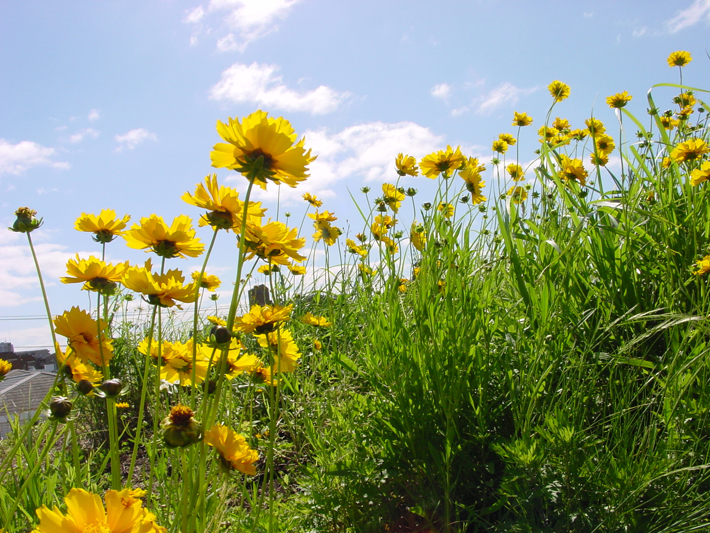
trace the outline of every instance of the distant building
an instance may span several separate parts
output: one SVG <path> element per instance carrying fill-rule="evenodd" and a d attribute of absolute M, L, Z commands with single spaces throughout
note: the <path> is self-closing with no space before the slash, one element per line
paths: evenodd
<path fill-rule="evenodd" d="M 4 359 L 11 363 L 13 369 L 28 370 L 35 370 L 56 371 L 57 363 L 55 354 L 50 354 L 49 350 L 45 349 L 15 352 L 12 343 L 6 342 L 0 343 L 0 359 Z"/>
<path fill-rule="evenodd" d="M 12 369 L 0 383 L 0 439 L 4 438 L 11 430 L 10 420 L 17 420 L 22 423 L 30 419 L 41 405 L 42 401 L 53 386 L 56 379 L 56 373 L 40 371 L 33 371 Z"/>

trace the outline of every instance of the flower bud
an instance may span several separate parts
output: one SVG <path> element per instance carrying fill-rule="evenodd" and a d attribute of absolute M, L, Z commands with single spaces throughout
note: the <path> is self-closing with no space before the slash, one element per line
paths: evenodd
<path fill-rule="evenodd" d="M 165 443 L 169 448 L 181 447 L 185 447 L 198 442 L 202 440 L 203 434 L 202 425 L 193 418 L 194 413 L 189 407 L 179 404 L 172 408 L 169 415 L 160 423 L 162 436 Z"/>
<path fill-rule="evenodd" d="M 417 189 L 411 187 L 407 189 L 405 194 L 410 197 L 412 197 L 416 195 L 418 191 L 417 190 Z"/>
<path fill-rule="evenodd" d="M 50 414 L 50 420 L 54 421 L 63 422 L 70 413 L 72 408 L 72 403 L 67 397 L 56 396 L 51 398 L 49 406 Z"/>
<path fill-rule="evenodd" d="M 94 387 L 92 383 L 88 380 L 83 379 L 85 380 L 81 380 L 77 383 L 76 388 L 81 394 L 86 395 L 90 394 L 93 391 Z"/>
<path fill-rule="evenodd" d="M 222 344 L 229 343 L 232 337 L 230 331 L 226 327 L 220 326 L 213 326 L 210 331 L 210 336 L 214 337 L 214 341 L 218 344 Z"/>
<path fill-rule="evenodd" d="M 15 213 L 16 217 L 17 217 L 10 230 L 16 232 L 29 233 L 40 227 L 43 221 L 34 217 L 38 212 L 27 207 L 20 207 Z"/>
<path fill-rule="evenodd" d="M 108 398 L 114 398 L 120 394 L 122 389 L 122 384 L 120 380 L 116 379 L 109 379 L 111 380 L 106 380 L 99 385 L 99 388 L 105 393 Z"/>

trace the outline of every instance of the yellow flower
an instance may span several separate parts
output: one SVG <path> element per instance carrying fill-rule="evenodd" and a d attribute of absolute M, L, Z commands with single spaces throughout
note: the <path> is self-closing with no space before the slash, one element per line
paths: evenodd
<path fill-rule="evenodd" d="M 153 274 L 152 269 L 152 263 L 150 259 L 145 262 L 145 267 L 130 267 L 123 276 L 123 284 L 131 290 L 147 296 L 150 304 L 165 307 L 179 306 L 176 302 L 190 303 L 195 302 L 197 295 L 196 291 L 197 287 L 195 282 L 185 285 L 185 279 L 182 273 L 176 269 L 170 270 L 164 274 Z"/>
<path fill-rule="evenodd" d="M 54 318 L 55 332 L 67 338 L 68 344 L 76 354 L 83 362 L 90 361 L 100 367 L 107 365 L 113 356 L 111 340 L 108 336 L 108 324 L 101 320 L 97 321 L 92 318 L 90 314 L 76 307 L 72 307 L 70 311 L 66 311 L 61 315 Z"/>
<path fill-rule="evenodd" d="M 75 229 L 79 231 L 90 232 L 94 233 L 93 239 L 97 242 L 102 243 L 110 242 L 117 236 L 122 235 L 127 223 L 130 219 L 130 215 L 125 215 L 122 220 L 117 219 L 115 211 L 111 209 L 107 209 L 101 211 L 98 217 L 92 214 L 82 213 L 80 217 L 75 221 Z"/>
<path fill-rule="evenodd" d="M 249 225 L 247 227 L 245 246 L 246 250 L 246 259 L 252 259 L 255 255 L 264 260 L 283 265 L 287 265 L 291 259 L 300 263 L 305 260 L 305 256 L 300 255 L 297 251 L 305 246 L 305 238 L 297 238 L 298 230 L 294 228 L 289 228 L 280 221 L 272 221 L 263 226 Z"/>
<path fill-rule="evenodd" d="M 164 258 L 183 257 L 197 257 L 204 251 L 204 246 L 195 235 L 190 218 L 184 215 L 177 216 L 169 228 L 165 223 L 162 218 L 154 214 L 147 218 L 141 218 L 141 225 L 134 225 L 124 236 L 128 246 L 135 249 L 149 249 Z"/>
<path fill-rule="evenodd" d="M 256 475 L 256 468 L 254 465 L 259 459 L 258 453 L 248 446 L 245 438 L 223 425 L 217 424 L 205 432 L 204 437 L 204 441 L 209 445 L 215 448 L 219 456 L 221 465 L 228 470 L 236 470 L 249 475 Z"/>
<path fill-rule="evenodd" d="M 333 245 L 341 233 L 340 229 L 334 226 L 329 223 L 338 219 L 335 216 L 327 211 L 322 213 L 308 214 L 309 218 L 313 219 L 316 232 L 313 236 L 315 241 L 320 241 L 322 238 L 328 246 Z"/>
<path fill-rule="evenodd" d="M 449 203 L 441 202 L 437 208 L 443 215 L 444 217 L 449 218 L 453 216 L 454 212 L 454 207 L 453 205 Z"/>
<path fill-rule="evenodd" d="M 460 177 L 464 180 L 467 189 L 471 194 L 471 201 L 474 206 L 486 200 L 486 198 L 482 194 L 482 189 L 485 184 L 481 179 L 480 173 L 486 168 L 482 165 L 478 165 L 478 161 L 474 159 L 475 161 L 469 160 L 469 165 L 459 173 Z"/>
<path fill-rule="evenodd" d="M 520 181 L 524 178 L 524 174 L 523 170 L 521 166 L 516 164 L 510 164 L 505 168 L 510 175 L 512 179 L 516 181 Z"/>
<path fill-rule="evenodd" d="M 217 276 L 213 275 L 208 275 L 207 273 L 203 273 L 201 281 L 199 282 L 199 286 L 204 289 L 206 289 L 211 292 L 215 292 L 215 291 L 221 284 L 221 280 Z M 194 271 L 191 275 L 193 281 L 197 284 L 200 277 L 200 271 Z"/>
<path fill-rule="evenodd" d="M 312 206 L 316 208 L 318 208 L 322 206 L 322 201 L 318 200 L 318 198 L 314 195 L 309 194 L 311 193 L 305 193 L 302 198 Z"/>
<path fill-rule="evenodd" d="M 316 351 L 321 351 L 322 349 L 322 344 L 320 340 L 316 339 L 315 339 L 313 344 Z"/>
<path fill-rule="evenodd" d="M 374 271 L 369 267 L 363 264 L 364 263 L 359 263 L 358 265 L 358 269 L 360 273 L 364 276 L 372 276 L 377 271 Z"/>
<path fill-rule="evenodd" d="M 258 272 L 263 274 L 266 275 L 272 275 L 273 273 L 280 272 L 280 266 L 276 264 L 264 264 L 257 269 Z"/>
<path fill-rule="evenodd" d="M 434 180 L 439 174 L 443 174 L 445 178 L 450 177 L 452 172 L 459 169 L 465 165 L 466 159 L 461 152 L 459 146 L 454 150 L 448 145 L 446 150 L 440 150 L 424 157 L 420 163 L 421 172 L 427 177 Z"/>
<path fill-rule="evenodd" d="M 98 292 L 102 294 L 110 295 L 115 291 L 117 283 L 121 282 L 123 274 L 128 268 L 128 261 L 116 265 L 108 264 L 101 260 L 93 256 L 86 260 L 80 259 L 78 253 L 75 259 L 70 259 L 67 264 L 67 269 L 68 277 L 62 277 L 61 281 L 66 284 L 77 283 L 84 283 L 82 290 L 88 290 Z"/>
<path fill-rule="evenodd" d="M 358 255 L 363 258 L 367 256 L 368 251 L 367 247 L 363 246 L 358 246 L 352 239 L 346 239 L 346 246 L 349 252 Z"/>
<path fill-rule="evenodd" d="M 617 93 L 613 95 L 606 98 L 606 103 L 612 108 L 622 108 L 626 106 L 628 102 L 632 99 L 631 94 L 630 96 L 626 90 L 621 93 Z"/>
<path fill-rule="evenodd" d="M 225 377 L 230 380 L 246 372 L 252 372 L 262 364 L 255 355 L 247 354 L 242 355 L 241 352 L 244 348 L 240 341 L 236 338 L 232 338 L 228 351 L 227 350 Z M 206 346 L 202 348 L 204 358 L 208 360 L 213 357 L 212 353 L 214 350 Z"/>
<path fill-rule="evenodd" d="M 116 409 L 128 409 L 130 408 L 130 404 L 126 402 L 119 402 L 115 404 Z"/>
<path fill-rule="evenodd" d="M 554 80 L 548 87 L 548 89 L 555 102 L 559 102 L 569 97 L 570 93 L 570 87 L 566 84 L 558 80 Z"/>
<path fill-rule="evenodd" d="M 689 92 L 685 92 L 687 93 L 682 93 L 673 99 L 675 103 L 676 103 L 682 108 L 695 106 L 697 102 L 693 94 Z"/>
<path fill-rule="evenodd" d="M 579 129 L 575 129 L 571 131 L 568 134 L 571 139 L 576 139 L 574 140 L 580 141 L 587 137 L 589 131 L 585 130 Z"/>
<path fill-rule="evenodd" d="M 99 495 L 88 492 L 82 489 L 72 488 L 64 499 L 67 507 L 67 515 L 63 514 L 56 506 L 51 510 L 44 505 L 35 511 L 40 522 L 35 531 L 41 533 L 161 533 L 167 531 L 164 527 L 159 526 L 155 523 L 156 517 L 145 509 L 141 500 L 133 496 L 129 489 L 107 491 L 105 495 L 105 509 Z"/>
<path fill-rule="evenodd" d="M 691 173 L 691 177 L 690 181 L 691 185 L 695 186 L 703 182 L 710 180 L 710 161 L 704 161 L 699 169 L 694 169 Z"/>
<path fill-rule="evenodd" d="M 407 291 L 407 284 L 409 280 L 406 278 L 402 278 L 399 280 L 398 287 L 398 291 L 402 293 L 408 292 Z"/>
<path fill-rule="evenodd" d="M 528 195 L 526 189 L 520 186 L 514 186 L 507 191 L 507 195 L 511 197 L 511 201 L 516 204 L 520 204 L 526 200 Z"/>
<path fill-rule="evenodd" d="M 161 362 L 163 363 L 160 369 L 160 378 L 171 383 L 176 383 L 182 386 L 189 386 L 193 384 L 193 371 L 196 384 L 203 382 L 206 378 L 209 367 L 209 356 L 206 356 L 201 346 L 197 347 L 193 365 L 193 340 L 191 339 L 184 343 L 163 341 Z M 154 342 L 151 344 L 158 344 Z"/>
<path fill-rule="evenodd" d="M 0 379 L 4 378 L 4 377 L 12 368 L 12 364 L 7 361 L 3 359 L 0 359 Z"/>
<path fill-rule="evenodd" d="M 422 253 L 426 246 L 427 238 L 426 232 L 424 226 L 414 221 L 411 226 L 410 231 L 410 241 L 415 248 Z"/>
<path fill-rule="evenodd" d="M 292 274 L 297 275 L 305 275 L 306 273 L 306 267 L 299 265 L 288 264 L 287 267 Z"/>
<path fill-rule="evenodd" d="M 517 142 L 516 138 L 512 135 L 507 133 L 501 133 L 503 134 L 499 134 L 499 140 L 502 140 L 510 146 L 514 146 Z"/>
<path fill-rule="evenodd" d="M 561 131 L 562 130 L 567 130 L 571 128 L 571 127 L 568 120 L 564 118 L 558 117 L 556 117 L 552 124 L 553 127 Z"/>
<path fill-rule="evenodd" d="M 65 364 L 71 374 L 71 379 L 76 383 L 83 381 L 88 381 L 92 386 L 96 386 L 103 381 L 103 373 L 80 360 L 69 346 L 64 355 L 60 349 L 55 350 L 59 364 Z"/>
<path fill-rule="evenodd" d="M 384 202 L 391 208 L 394 213 L 397 213 L 401 204 L 405 197 L 404 193 L 398 190 L 395 186 L 391 184 L 386 183 L 382 185 L 383 195 Z"/>
<path fill-rule="evenodd" d="M 539 136 L 541 137 L 541 141 L 551 141 L 560 133 L 555 127 L 542 126 L 538 131 Z"/>
<path fill-rule="evenodd" d="M 609 157 L 606 153 L 602 152 L 595 153 L 591 153 L 590 158 L 591 164 L 595 166 L 606 166 L 609 161 Z"/>
<path fill-rule="evenodd" d="M 595 137 L 595 144 L 598 152 L 601 152 L 602 154 L 609 155 L 615 149 L 615 145 L 614 140 L 611 136 L 604 134 Z"/>
<path fill-rule="evenodd" d="M 378 240 L 384 236 L 396 223 L 397 221 L 393 219 L 389 216 L 377 215 L 374 221 L 371 226 L 371 230 L 376 240 Z"/>
<path fill-rule="evenodd" d="M 493 142 L 492 146 L 492 150 L 498 153 L 504 153 L 507 151 L 508 147 L 508 143 L 502 140 L 498 139 Z"/>
<path fill-rule="evenodd" d="M 220 229 L 232 230 L 236 233 L 240 231 L 244 209 L 244 202 L 239 200 L 239 193 L 233 188 L 218 185 L 216 174 L 205 176 L 205 184 L 199 183 L 196 188 L 194 195 L 187 192 L 182 195 L 181 199 L 191 205 L 205 209 L 210 212 L 200 217 L 199 223 L 200 227 L 211 225 L 215 230 Z M 261 207 L 261 203 L 249 202 L 247 213 L 247 222 L 251 224 L 260 224 L 266 209 Z"/>
<path fill-rule="evenodd" d="M 276 119 L 269 117 L 267 113 L 259 110 L 246 117 L 241 121 L 230 118 L 228 124 L 217 121 L 217 132 L 229 144 L 217 143 L 211 153 L 212 165 L 216 168 L 227 168 L 241 173 L 250 181 L 259 185 L 262 189 L 266 190 L 267 179 L 279 184 L 283 183 L 293 188 L 308 177 L 308 165 L 317 158 L 304 148 L 305 139 L 297 140 L 297 135 L 288 121 L 280 117 Z"/>
<path fill-rule="evenodd" d="M 526 113 L 522 113 L 514 112 L 514 119 L 512 125 L 522 127 L 530 125 L 534 120 Z"/>
<path fill-rule="evenodd" d="M 416 159 L 412 156 L 406 155 L 399 153 L 397 157 L 395 162 L 398 175 L 403 176 L 408 175 L 413 176 L 417 176 L 419 172 Z"/>
<path fill-rule="evenodd" d="M 671 67 L 676 67 L 674 66 L 682 67 L 686 65 L 693 60 L 689 52 L 685 51 L 677 51 L 670 54 L 667 60 L 668 65 Z"/>
<path fill-rule="evenodd" d="M 594 118 L 589 119 L 585 120 L 585 125 L 587 126 L 587 130 L 592 137 L 599 135 L 605 134 L 605 127 L 602 122 Z"/>
<path fill-rule="evenodd" d="M 279 323 L 289 320 L 293 305 L 291 304 L 287 306 L 263 306 L 256 305 L 252 306 L 250 312 L 235 320 L 234 328 L 245 333 L 265 334 L 272 331 L 280 325 Z"/>
<path fill-rule="evenodd" d="M 710 151 L 710 150 L 704 140 L 700 139 L 691 139 L 691 140 L 683 142 L 674 148 L 670 155 L 673 162 L 679 163 L 687 161 L 692 161 L 697 159 Z"/>
<path fill-rule="evenodd" d="M 670 167 L 672 163 L 672 162 L 670 157 L 663 157 L 662 161 L 661 162 L 661 167 L 664 169 L 666 169 Z"/>
<path fill-rule="evenodd" d="M 227 326 L 227 322 L 221 318 L 220 318 L 216 316 L 207 316 L 207 320 L 212 324 L 216 326 L 220 326 L 225 327 Z"/>
<path fill-rule="evenodd" d="M 582 186 L 586 186 L 586 178 L 588 174 L 583 165 L 580 159 L 572 159 L 565 155 L 560 155 L 560 178 L 565 181 L 570 180 L 577 180 Z"/>
<path fill-rule="evenodd" d="M 323 327 L 328 327 L 332 325 L 325 317 L 315 316 L 309 312 L 302 317 L 301 316 L 301 321 L 306 324 Z"/>
<path fill-rule="evenodd" d="M 381 243 L 385 244 L 386 247 L 389 254 L 393 255 L 393 254 L 397 253 L 398 249 L 398 247 L 397 243 L 388 237 L 387 236 L 383 236 L 379 239 Z"/>
<path fill-rule="evenodd" d="M 703 259 L 696 261 L 695 269 L 693 273 L 697 276 L 703 275 L 710 271 L 710 255 L 706 255 Z"/>
<path fill-rule="evenodd" d="M 261 335 L 257 335 L 257 339 L 260 346 L 271 349 L 273 355 L 276 359 L 271 366 L 271 372 L 275 374 L 279 372 L 284 373 L 288 373 L 292 372 L 297 368 L 298 360 L 301 355 L 297 346 L 293 339 L 290 331 L 286 329 L 281 329 Z"/>

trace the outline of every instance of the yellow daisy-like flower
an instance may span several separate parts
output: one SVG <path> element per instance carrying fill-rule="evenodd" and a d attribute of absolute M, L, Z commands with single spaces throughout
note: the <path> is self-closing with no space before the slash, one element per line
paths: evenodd
<path fill-rule="evenodd" d="M 443 174 L 445 178 L 449 177 L 453 171 L 458 170 L 464 166 L 466 161 L 465 157 L 461 152 L 459 146 L 454 150 L 448 145 L 446 150 L 440 150 L 424 157 L 420 163 L 421 172 L 427 177 L 434 180 L 439 174 Z"/>
<path fill-rule="evenodd" d="M 248 475 L 256 475 L 256 468 L 254 465 L 259 459 L 258 453 L 249 446 L 244 437 L 236 433 L 229 428 L 221 424 L 217 424 L 204 433 L 204 441 L 209 445 L 215 448 L 218 454 L 222 467 L 228 470 L 237 470 Z"/>
<path fill-rule="evenodd" d="M 606 102 L 611 108 L 615 108 L 619 109 L 625 107 L 632 98 L 626 90 L 621 93 L 617 93 L 613 95 L 606 98 Z"/>
<path fill-rule="evenodd" d="M 97 242 L 102 243 L 108 243 L 115 239 L 116 236 L 122 235 L 127 224 L 131 217 L 127 214 L 121 219 L 117 219 L 115 211 L 111 209 L 107 209 L 101 211 L 98 217 L 96 215 L 83 213 L 75 222 L 75 230 L 94 233 L 93 239 Z"/>
<path fill-rule="evenodd" d="M 668 65 L 671 67 L 682 67 L 686 65 L 693 60 L 690 53 L 686 51 L 677 51 L 670 54 L 667 60 Z"/>
<path fill-rule="evenodd" d="M 398 250 L 398 246 L 397 243 L 393 240 L 386 236 L 382 236 L 379 240 L 382 244 L 384 244 L 387 250 L 390 255 L 396 254 Z"/>
<path fill-rule="evenodd" d="M 603 154 L 608 155 L 615 149 L 615 145 L 614 140 L 611 136 L 604 134 L 595 137 L 595 144 L 597 151 Z"/>
<path fill-rule="evenodd" d="M 309 218 L 313 219 L 316 232 L 313 237 L 316 242 L 323 239 L 328 246 L 333 245 L 341 233 L 340 229 L 330 224 L 330 222 L 337 220 L 337 217 L 325 210 L 323 213 L 308 214 Z"/>
<path fill-rule="evenodd" d="M 294 341 L 291 332 L 286 329 L 282 329 L 261 335 L 257 335 L 257 339 L 260 346 L 270 349 L 275 360 L 271 366 L 271 371 L 274 375 L 279 372 L 284 373 L 288 373 L 293 372 L 297 368 L 298 360 L 301 356 L 298 347 Z"/>
<path fill-rule="evenodd" d="M 507 133 L 501 133 L 503 134 L 499 134 L 499 140 L 502 140 L 510 146 L 514 146 L 517 142 L 516 138 L 512 135 Z"/>
<path fill-rule="evenodd" d="M 108 336 L 108 324 L 102 320 L 97 321 L 93 319 L 89 313 L 73 306 L 71 309 L 54 318 L 55 332 L 67 338 L 68 344 L 82 362 L 90 361 L 100 367 L 108 364 L 113 357 L 112 346 L 112 341 Z"/>
<path fill-rule="evenodd" d="M 67 270 L 68 276 L 60 278 L 62 282 L 66 284 L 77 283 L 84 283 L 82 290 L 88 290 L 97 292 L 102 294 L 109 295 L 115 292 L 117 283 L 121 282 L 123 274 L 129 267 L 128 261 L 116 265 L 108 264 L 101 260 L 93 256 L 86 260 L 81 260 L 77 254 L 75 259 L 70 259 L 67 263 Z"/>
<path fill-rule="evenodd" d="M 569 97 L 570 93 L 570 87 L 566 84 L 558 80 L 554 80 L 548 87 L 548 89 L 555 102 L 559 102 L 564 100 Z"/>
<path fill-rule="evenodd" d="M 557 118 L 553 121 L 552 126 L 553 127 L 561 131 L 564 130 L 569 130 L 571 127 L 568 120 L 564 118 L 559 117 L 555 117 Z"/>
<path fill-rule="evenodd" d="M 386 183 L 382 185 L 383 195 L 383 199 L 386 204 L 391 208 L 394 213 L 397 213 L 401 204 L 405 197 L 405 194 L 397 189 L 394 185 Z"/>
<path fill-rule="evenodd" d="M 366 246 L 360 246 L 356 244 L 352 239 L 346 239 L 346 245 L 348 252 L 358 255 L 363 258 L 367 256 L 368 250 Z"/>
<path fill-rule="evenodd" d="M 305 275 L 306 273 L 306 267 L 299 265 L 288 264 L 287 267 L 292 274 L 297 275 Z"/>
<path fill-rule="evenodd" d="M 521 181 L 524 177 L 524 173 L 522 167 L 517 164 L 510 164 L 505 168 L 513 180 L 517 181 Z"/>
<path fill-rule="evenodd" d="M 199 183 L 196 188 L 194 195 L 187 192 L 182 195 L 181 199 L 188 204 L 208 210 L 206 214 L 200 217 L 198 225 L 201 227 L 209 225 L 216 229 L 232 230 L 236 233 L 241 230 L 242 219 L 244 211 L 244 202 L 239 200 L 239 193 L 233 188 L 218 185 L 216 173 L 205 177 L 205 184 Z M 259 225 L 267 209 L 261 208 L 261 203 L 249 202 L 247 213 L 247 223 Z"/>
<path fill-rule="evenodd" d="M 191 339 L 185 343 L 177 342 L 170 343 L 164 340 L 163 344 L 162 365 L 160 369 L 160 378 L 169 382 L 183 386 L 189 386 L 193 385 L 193 372 L 194 374 L 194 384 L 202 383 L 206 378 L 209 368 L 209 355 L 207 355 L 200 345 L 197 348 L 193 366 L 193 340 Z M 210 347 L 209 354 L 213 350 Z"/>
<path fill-rule="evenodd" d="M 451 203 L 441 202 L 437 208 L 442 214 L 443 216 L 447 218 L 451 218 L 453 216 L 454 212 L 454 207 Z"/>
<path fill-rule="evenodd" d="M 706 161 L 702 163 L 701 168 L 695 169 L 691 172 L 691 177 L 690 181 L 691 185 L 696 186 L 703 182 L 710 180 L 710 161 Z"/>
<path fill-rule="evenodd" d="M 520 204 L 526 200 L 528 195 L 525 187 L 518 186 L 514 186 L 507 191 L 507 195 L 511 197 L 511 201 L 516 204 Z"/>
<path fill-rule="evenodd" d="M 304 148 L 305 139 L 297 140 L 297 135 L 288 121 L 280 117 L 276 119 L 269 117 L 267 113 L 259 110 L 246 117 L 241 121 L 230 118 L 228 124 L 217 121 L 217 132 L 227 143 L 217 143 L 210 155 L 213 167 L 218 168 L 227 168 L 241 173 L 249 180 L 266 190 L 267 180 L 279 184 L 283 183 L 293 188 L 308 177 L 308 165 L 317 158 Z"/>
<path fill-rule="evenodd" d="M 215 292 L 215 291 L 221 284 L 221 280 L 217 276 L 204 273 L 200 282 L 199 281 L 199 286 L 204 289 L 206 289 L 211 292 Z M 191 275 L 193 281 L 197 284 L 200 277 L 200 271 L 194 271 Z"/>
<path fill-rule="evenodd" d="M 542 126 L 538 131 L 538 133 L 541 138 L 541 142 L 546 141 L 553 141 L 560 131 L 555 128 L 550 126 Z"/>
<path fill-rule="evenodd" d="M 51 510 L 44 505 L 35 511 L 41 523 L 36 526 L 35 532 L 42 533 L 162 533 L 168 530 L 155 524 L 156 516 L 144 509 L 142 500 L 135 497 L 129 489 L 107 491 L 105 495 L 105 509 L 100 496 L 74 487 L 64 499 L 67 507 L 67 515 L 63 514 L 56 506 Z"/>
<path fill-rule="evenodd" d="M 503 140 L 498 139 L 494 141 L 492 145 L 492 149 L 494 152 L 501 153 L 501 154 L 506 152 L 508 148 L 508 143 Z"/>
<path fill-rule="evenodd" d="M 206 319 L 212 324 L 216 326 L 220 326 L 225 327 L 227 326 L 227 322 L 223 319 L 219 317 L 215 316 L 207 316 Z"/>
<path fill-rule="evenodd" d="M 182 273 L 176 269 L 170 270 L 164 274 L 153 274 L 152 269 L 152 263 L 150 259 L 145 262 L 145 267 L 130 267 L 123 276 L 123 284 L 132 291 L 140 293 L 148 297 L 148 302 L 153 305 L 159 305 L 163 307 L 180 307 L 176 302 L 189 303 L 194 303 L 197 297 L 196 291 L 197 287 L 195 282 L 185 285 L 185 279 Z"/>
<path fill-rule="evenodd" d="M 380 239 L 395 225 L 397 221 L 389 216 L 377 215 L 374 221 L 371 226 L 371 230 L 376 240 Z"/>
<path fill-rule="evenodd" d="M 514 112 L 514 119 L 512 123 L 513 126 L 517 126 L 522 127 L 530 125 L 534 120 L 526 113 L 522 113 Z"/>
<path fill-rule="evenodd" d="M 482 189 L 485 184 L 485 181 L 481 181 L 481 177 L 480 172 L 486 169 L 483 165 L 470 165 L 458 174 L 464 180 L 467 189 L 471 194 L 471 201 L 474 206 L 488 199 L 482 195 Z"/>
<path fill-rule="evenodd" d="M 297 251 L 305 246 L 305 238 L 297 238 L 298 228 L 289 228 L 280 221 L 272 221 L 262 226 L 247 225 L 245 246 L 246 250 L 246 259 L 250 259 L 256 256 L 264 260 L 283 265 L 287 265 L 291 260 L 301 262 L 305 260 L 305 256 L 300 255 Z"/>
<path fill-rule="evenodd" d="M 12 364 L 6 360 L 2 359 L 0 359 L 0 380 L 3 379 L 12 368 Z"/>
<path fill-rule="evenodd" d="M 322 344 L 320 340 L 316 339 L 315 339 L 313 343 L 314 349 L 317 351 L 321 351 L 322 349 Z"/>
<path fill-rule="evenodd" d="M 574 180 L 579 182 L 581 186 L 586 186 L 586 178 L 588 174 L 584 168 L 581 159 L 572 159 L 565 155 L 560 155 L 560 178 L 565 181 L 570 180 Z"/>
<path fill-rule="evenodd" d="M 251 306 L 250 312 L 235 320 L 234 328 L 245 333 L 265 334 L 274 331 L 281 323 L 289 320 L 291 312 L 293 308 L 293 304 L 282 306 L 277 305 L 273 306 L 261 306 L 257 305 Z"/>
<path fill-rule="evenodd" d="M 265 264 L 261 266 L 256 270 L 260 273 L 269 276 L 276 272 L 280 272 L 280 266 L 276 264 Z"/>
<path fill-rule="evenodd" d="M 703 259 L 696 261 L 695 269 L 693 273 L 697 276 L 703 275 L 710 271 L 710 255 L 706 255 Z"/>
<path fill-rule="evenodd" d="M 417 176 L 419 172 L 416 159 L 412 156 L 406 155 L 399 153 L 397 157 L 395 162 L 396 168 L 398 175 L 403 176 L 408 175 L 413 176 Z"/>
<path fill-rule="evenodd" d="M 71 379 L 76 383 L 83 381 L 88 381 L 92 386 L 96 386 L 103 381 L 103 373 L 92 366 L 81 361 L 70 347 L 67 347 L 66 353 L 62 353 L 61 349 L 56 350 L 57 360 L 59 364 L 65 364 L 71 374 Z"/>
<path fill-rule="evenodd" d="M 416 249 L 420 252 L 423 252 L 426 246 L 427 238 L 426 232 L 424 226 L 414 221 L 411 226 L 410 231 L 410 241 L 414 247 Z"/>
<path fill-rule="evenodd" d="M 309 194 L 311 193 L 305 193 L 302 198 L 312 206 L 316 208 L 318 208 L 322 206 L 322 201 L 318 200 L 318 198 L 314 195 Z"/>
<path fill-rule="evenodd" d="M 316 316 L 309 312 L 301 317 L 301 321 L 306 324 L 322 327 L 330 327 L 331 323 L 327 319 L 326 317 Z"/>
<path fill-rule="evenodd" d="M 595 166 L 602 166 L 602 167 L 607 165 L 609 161 L 609 157 L 606 153 L 602 152 L 592 153 L 591 152 L 590 157 L 591 164 Z"/>
<path fill-rule="evenodd" d="M 374 275 L 375 271 L 366 265 L 362 264 L 364 263 L 359 263 L 358 265 L 358 269 L 360 273 L 364 276 L 370 276 Z"/>
<path fill-rule="evenodd" d="M 674 102 L 678 104 L 682 108 L 690 107 L 694 107 L 697 102 L 693 94 L 689 92 L 679 94 L 679 95 L 674 98 Z"/>
<path fill-rule="evenodd" d="M 571 131 L 570 131 L 568 135 L 571 139 L 576 139 L 574 140 L 580 141 L 584 139 L 588 136 L 588 131 L 586 130 L 579 129 L 575 129 Z"/>
<path fill-rule="evenodd" d="M 584 121 L 586 126 L 587 126 L 587 130 L 592 137 L 599 135 L 603 135 L 606 131 L 605 127 L 602 122 L 595 118 L 591 118 Z"/>
<path fill-rule="evenodd" d="M 691 140 L 683 142 L 674 148 L 670 155 L 672 161 L 678 163 L 695 160 L 706 154 L 710 151 L 706 142 L 702 139 L 691 139 Z"/>
<path fill-rule="evenodd" d="M 141 225 L 135 225 L 123 236 L 128 246 L 135 249 L 149 249 L 161 257 L 169 258 L 178 257 L 197 257 L 204 251 L 204 246 L 196 236 L 190 218 L 184 215 L 177 216 L 169 228 L 162 218 L 154 214 L 147 218 L 141 218 Z"/>
<path fill-rule="evenodd" d="M 120 402 L 115 404 L 116 409 L 121 409 L 123 410 L 128 409 L 130 408 L 130 404 L 126 402 Z"/>

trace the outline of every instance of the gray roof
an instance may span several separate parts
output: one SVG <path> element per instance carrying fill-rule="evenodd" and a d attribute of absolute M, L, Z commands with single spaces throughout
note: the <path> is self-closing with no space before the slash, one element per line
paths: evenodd
<path fill-rule="evenodd" d="M 5 420 L 8 414 L 13 415 L 35 411 L 39 408 L 42 401 L 55 382 L 56 377 L 55 373 L 39 371 L 29 371 L 17 369 L 10 371 L 0 383 L 0 437 L 7 433 L 9 425 Z"/>

